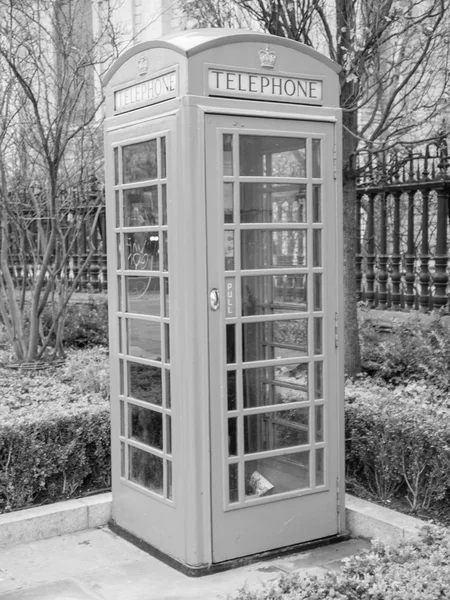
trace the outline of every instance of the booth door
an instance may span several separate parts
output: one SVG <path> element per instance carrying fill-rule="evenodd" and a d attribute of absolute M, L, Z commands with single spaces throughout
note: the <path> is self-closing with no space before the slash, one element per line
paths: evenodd
<path fill-rule="evenodd" d="M 334 168 L 334 127 L 332 123 L 209 115 L 206 119 L 207 223 L 208 242 L 211 450 L 211 479 L 213 563 L 333 535 L 339 531 L 337 494 L 341 448 L 338 443 L 340 391 L 337 385 L 337 352 L 335 346 L 335 322 L 337 310 L 336 268 L 336 198 Z"/>

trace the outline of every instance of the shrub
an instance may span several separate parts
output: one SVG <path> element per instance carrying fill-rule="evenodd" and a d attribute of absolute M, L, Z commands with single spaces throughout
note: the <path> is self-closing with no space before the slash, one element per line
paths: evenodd
<path fill-rule="evenodd" d="M 86 351 L 73 351 L 69 353 L 66 365 L 60 369 L 52 368 L 44 372 L 29 372 L 0 369 L 0 383 L 3 392 L 0 407 L 0 512 L 21 509 L 35 502 L 55 501 L 72 497 L 87 489 L 101 489 L 110 485 L 110 411 L 107 387 L 108 375 L 108 365 L 107 356 L 103 349 L 93 349 Z"/>
<path fill-rule="evenodd" d="M 346 384 L 346 463 L 348 477 L 355 480 L 383 501 L 399 493 L 405 494 L 412 509 L 429 508 L 431 503 L 443 499 L 450 486 L 450 408 L 444 405 L 441 391 L 419 383 L 394 387 L 375 382 L 367 376 Z"/>
<path fill-rule="evenodd" d="M 418 541 L 392 548 L 375 543 L 370 551 L 344 559 L 341 573 L 327 572 L 323 578 L 315 576 L 303 576 L 299 573 L 287 575 L 257 591 L 241 590 L 234 600 L 328 600 L 332 598 L 342 600 L 435 600 L 448 598 L 450 586 L 450 532 L 443 528 L 425 528 Z"/>
<path fill-rule="evenodd" d="M 97 300 L 91 297 L 87 303 L 70 303 L 68 307 L 67 315 L 64 327 L 63 339 L 63 343 L 66 348 L 83 348 L 101 345 L 108 346 L 108 306 L 106 300 L 103 299 Z M 43 320 L 44 331 L 49 329 L 51 325 L 51 312 L 46 310 Z"/>
<path fill-rule="evenodd" d="M 414 314 L 403 320 L 394 320 L 392 330 L 388 332 L 383 331 L 378 323 L 369 317 L 362 318 L 360 322 L 360 334 L 362 365 L 364 371 L 370 375 L 395 384 L 423 380 L 445 391 L 450 390 L 450 329 L 444 322 L 441 316 L 425 316 L 418 314 Z"/>

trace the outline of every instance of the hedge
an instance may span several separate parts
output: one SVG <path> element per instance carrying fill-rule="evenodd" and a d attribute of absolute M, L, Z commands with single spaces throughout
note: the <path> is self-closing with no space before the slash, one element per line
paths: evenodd
<path fill-rule="evenodd" d="M 412 509 L 429 508 L 434 502 L 442 500 L 450 489 L 450 408 L 443 402 L 442 391 L 420 382 L 396 387 L 374 382 L 371 378 L 365 377 L 346 384 L 346 458 L 347 478 L 351 478 L 384 501 L 396 495 L 406 497 Z"/>
<path fill-rule="evenodd" d="M 96 349 L 71 354 L 64 368 L 51 370 L 45 373 L 12 373 L 3 368 L 0 372 L 0 383 L 3 392 L 0 408 L 0 512 L 16 510 L 35 504 L 51 502 L 82 495 L 88 491 L 110 487 L 110 408 L 106 385 L 107 381 L 107 356 Z"/>
<path fill-rule="evenodd" d="M 423 530 L 420 540 L 395 548 L 384 547 L 381 543 L 375 543 L 370 551 L 345 559 L 340 573 L 329 571 L 323 577 L 313 576 L 305 576 L 298 572 L 294 574 L 284 576 L 274 583 L 270 583 L 262 589 L 255 591 L 244 589 L 237 594 L 235 600 L 423 600 L 443 600 L 449 598 L 450 582 L 450 532 L 443 528 L 432 527 Z"/>

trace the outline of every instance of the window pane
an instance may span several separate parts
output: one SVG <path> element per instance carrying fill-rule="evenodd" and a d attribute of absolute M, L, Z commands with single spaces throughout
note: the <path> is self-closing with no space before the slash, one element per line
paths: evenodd
<path fill-rule="evenodd" d="M 312 178 L 321 178 L 321 139 L 312 139 Z"/>
<path fill-rule="evenodd" d="M 240 188 L 240 215 L 241 223 L 302 223 L 306 222 L 306 185 L 278 184 L 241 183 Z"/>
<path fill-rule="evenodd" d="M 170 327 L 168 323 L 164 323 L 165 345 L 165 361 L 166 363 L 170 363 Z"/>
<path fill-rule="evenodd" d="M 280 366 L 270 366 L 261 368 L 243 369 L 243 394 L 244 408 L 248 408 L 255 407 L 306 401 L 308 400 L 308 363 L 295 364 Z"/>
<path fill-rule="evenodd" d="M 286 492 L 308 488 L 310 487 L 309 451 L 288 454 L 278 457 L 274 457 L 247 461 L 245 464 L 245 487 L 246 499 L 251 499 L 266 496 L 271 496 Z"/>
<path fill-rule="evenodd" d="M 122 155 L 123 159 L 123 183 L 130 183 L 153 179 L 157 179 L 157 144 L 156 139 L 148 141 L 134 144 L 123 147 Z"/>
<path fill-rule="evenodd" d="M 234 259 L 235 254 L 234 253 L 234 230 L 228 230 L 224 232 L 224 246 L 225 266 L 225 270 L 234 270 L 235 266 Z"/>
<path fill-rule="evenodd" d="M 118 312 L 122 312 L 122 294 L 121 279 L 123 279 L 119 276 L 118 278 L 117 276 L 117 291 L 118 297 L 117 295 L 118 301 L 118 309 L 117 307 Z"/>
<path fill-rule="evenodd" d="M 308 351 L 308 323 L 307 319 L 299 319 L 297 320 L 291 320 L 275 321 L 256 323 L 247 323 L 243 324 L 243 357 L 244 362 L 259 360 L 269 360 L 277 358 L 285 358 L 303 356 L 307 355 Z"/>
<path fill-rule="evenodd" d="M 228 450 L 229 456 L 237 456 L 237 418 L 233 417 L 228 419 Z"/>
<path fill-rule="evenodd" d="M 119 184 L 119 164 L 118 149 L 116 146 L 113 151 L 114 153 L 114 184 L 117 185 Z"/>
<path fill-rule="evenodd" d="M 229 467 L 229 503 L 238 502 L 238 464 L 230 464 Z"/>
<path fill-rule="evenodd" d="M 321 193 L 321 185 L 313 185 L 313 223 L 321 223 L 322 221 Z"/>
<path fill-rule="evenodd" d="M 303 408 L 251 415 L 244 416 L 244 450 L 245 454 L 291 447 L 309 443 L 309 407 Z"/>
<path fill-rule="evenodd" d="M 162 225 L 167 225 L 167 188 L 166 184 L 161 186 L 162 196 Z"/>
<path fill-rule="evenodd" d="M 159 323 L 134 319 L 127 319 L 127 348 L 128 354 L 140 358 L 144 358 L 154 360 L 161 361 L 161 332 Z"/>
<path fill-rule="evenodd" d="M 229 411 L 236 410 L 237 406 L 236 387 L 236 371 L 227 371 L 227 405 Z"/>
<path fill-rule="evenodd" d="M 234 220 L 233 209 L 234 200 L 233 195 L 233 191 L 234 183 L 224 183 L 224 191 L 223 189 L 224 197 L 224 223 L 233 223 Z"/>
<path fill-rule="evenodd" d="M 135 447 L 129 445 L 129 480 L 158 494 L 163 496 L 163 460 L 160 458 Z"/>
<path fill-rule="evenodd" d="M 162 136 L 161 141 L 161 178 L 166 178 L 166 138 Z"/>
<path fill-rule="evenodd" d="M 125 413 L 124 402 L 120 400 L 120 434 L 121 436 L 125 436 Z"/>
<path fill-rule="evenodd" d="M 323 404 L 315 407 L 315 439 L 316 443 L 323 442 L 324 440 L 324 422 L 323 418 L 324 410 Z"/>
<path fill-rule="evenodd" d="M 324 449 L 322 448 L 316 450 L 316 480 L 315 482 L 316 486 L 324 485 Z"/>
<path fill-rule="evenodd" d="M 319 229 L 313 229 L 313 267 L 322 267 L 322 236 L 321 238 L 322 231 Z"/>
<path fill-rule="evenodd" d="M 157 186 L 148 187 L 130 190 L 123 190 L 124 227 L 140 227 L 157 225 L 159 221 L 158 214 L 158 190 Z"/>
<path fill-rule="evenodd" d="M 159 316 L 161 312 L 160 303 L 160 282 L 159 277 L 137 276 L 139 277 L 125 276 L 126 288 L 126 308 L 127 312 L 142 314 Z"/>
<path fill-rule="evenodd" d="M 119 192 L 117 189 L 115 192 L 115 224 L 116 228 L 120 228 L 120 199 Z"/>
<path fill-rule="evenodd" d="M 160 267 L 160 258 L 159 237 L 158 232 L 141 232 L 137 233 L 124 233 L 126 250 L 125 257 L 125 269 L 130 270 L 142 270 L 159 271 Z"/>
<path fill-rule="evenodd" d="M 316 272 L 313 276 L 313 283 L 314 281 L 313 290 L 313 301 L 314 311 L 322 311 L 322 274 Z"/>
<path fill-rule="evenodd" d="M 163 450 L 163 431 L 162 414 L 133 404 L 128 405 L 129 411 L 128 415 L 129 435 L 130 439 L 137 441 L 160 450 Z"/>
<path fill-rule="evenodd" d="M 315 399 L 323 399 L 323 362 L 319 361 L 314 363 L 314 373 L 315 395 Z"/>
<path fill-rule="evenodd" d="M 120 444 L 121 458 L 121 477 L 125 478 L 125 463 L 126 465 L 125 458 L 125 445 L 122 441 Z"/>
<path fill-rule="evenodd" d="M 323 318 L 314 318 L 314 354 L 319 355 L 323 353 Z"/>
<path fill-rule="evenodd" d="M 172 463 L 171 461 L 167 461 L 167 497 L 170 501 L 171 500 L 173 496 L 173 474 Z"/>
<path fill-rule="evenodd" d="M 241 230 L 241 269 L 248 269 L 280 268 L 293 267 L 303 267 L 307 265 L 306 254 L 306 248 L 307 232 L 304 230 L 280 230 L 276 231 L 255 229 L 257 230 Z"/>
<path fill-rule="evenodd" d="M 170 307 L 169 284 L 169 280 L 168 276 L 163 278 L 164 290 L 164 315 L 167 319 L 170 315 Z"/>
<path fill-rule="evenodd" d="M 170 376 L 170 372 L 169 370 L 165 370 L 165 376 L 166 388 L 165 392 L 166 396 L 166 408 L 170 409 L 171 407 L 171 389 Z"/>
<path fill-rule="evenodd" d="M 162 233 L 163 247 L 163 271 L 167 272 L 169 270 L 168 265 L 168 235 L 167 231 L 163 231 Z"/>
<path fill-rule="evenodd" d="M 299 275 L 288 275 L 246 276 L 242 277 L 242 315 L 245 316 L 307 311 L 307 274 L 301 274 Z"/>
<path fill-rule="evenodd" d="M 172 454 L 172 422 L 171 417 L 170 415 L 166 415 L 166 451 L 168 455 Z"/>
<path fill-rule="evenodd" d="M 236 363 L 236 355 L 235 350 L 236 346 L 235 341 L 235 334 L 236 326 L 233 324 L 226 324 L 226 347 L 227 363 Z"/>
<path fill-rule="evenodd" d="M 233 138 L 232 134 L 223 134 L 223 176 L 233 176 L 233 145 L 232 147 Z"/>
<path fill-rule="evenodd" d="M 240 176 L 302 177 L 306 177 L 306 139 L 302 138 L 298 139 L 286 137 L 239 135 Z"/>
<path fill-rule="evenodd" d="M 139 400 L 162 406 L 162 393 L 161 368 L 128 361 L 128 374 L 129 396 Z"/>

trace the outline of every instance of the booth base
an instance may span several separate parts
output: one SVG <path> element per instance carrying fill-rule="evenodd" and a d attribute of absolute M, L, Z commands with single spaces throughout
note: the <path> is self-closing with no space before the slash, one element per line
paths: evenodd
<path fill-rule="evenodd" d="M 331 536 L 275 549 L 218 563 L 204 564 L 196 566 L 189 565 L 167 554 L 156 548 L 149 543 L 129 532 L 111 520 L 107 526 L 116 534 L 145 552 L 184 574 L 190 577 L 200 577 L 241 567 L 257 562 L 268 560 L 296 553 L 305 552 L 321 546 L 325 546 L 349 540 L 352 535 L 347 531 Z"/>

